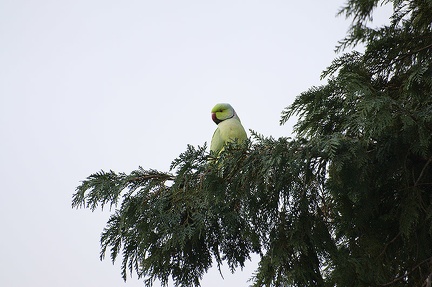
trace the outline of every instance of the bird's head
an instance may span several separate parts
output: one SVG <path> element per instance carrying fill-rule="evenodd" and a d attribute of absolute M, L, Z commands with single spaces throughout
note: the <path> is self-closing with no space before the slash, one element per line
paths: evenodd
<path fill-rule="evenodd" d="M 217 124 L 227 119 L 234 118 L 232 117 L 238 118 L 233 108 L 230 104 L 226 103 L 219 103 L 215 105 L 211 111 L 212 115 L 212 120 Z"/>

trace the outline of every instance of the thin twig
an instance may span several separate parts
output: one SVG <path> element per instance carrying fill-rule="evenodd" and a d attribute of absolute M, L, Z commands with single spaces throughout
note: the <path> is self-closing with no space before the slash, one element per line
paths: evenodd
<path fill-rule="evenodd" d="M 430 257 L 422 261 L 414 267 L 408 272 L 402 275 L 387 283 L 379 285 L 382 286 L 388 286 L 396 282 L 401 280 L 406 277 L 413 272 L 419 267 L 427 261 L 432 259 L 432 257 Z"/>
<path fill-rule="evenodd" d="M 432 48 L 432 44 L 426 46 L 413 51 L 408 52 L 400 55 L 400 56 L 395 58 L 394 60 L 389 63 L 389 66 L 391 66 L 401 61 L 407 57 L 411 55 L 413 55 L 417 53 L 427 49 Z"/>
<path fill-rule="evenodd" d="M 167 180 L 174 180 L 175 178 L 174 176 L 168 175 L 163 175 L 157 174 L 155 175 L 145 175 L 139 176 L 129 179 L 129 181 L 142 181 L 152 179 L 162 179 L 166 181 Z"/>
<path fill-rule="evenodd" d="M 417 186 L 425 171 L 427 167 L 432 161 L 432 157 L 430 157 L 421 171 L 420 175 L 419 176 L 414 185 L 415 186 Z"/>
<path fill-rule="evenodd" d="M 401 232 L 399 232 L 391 241 L 386 244 L 383 250 L 378 257 L 382 256 L 385 252 L 388 246 L 394 242 L 401 234 Z"/>

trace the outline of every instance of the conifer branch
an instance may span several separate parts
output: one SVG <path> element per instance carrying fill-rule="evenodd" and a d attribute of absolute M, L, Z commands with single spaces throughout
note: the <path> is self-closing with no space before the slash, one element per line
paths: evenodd
<path fill-rule="evenodd" d="M 354 22 L 340 48 L 363 42 L 367 45 L 365 54 L 353 51 L 337 58 L 322 75 L 329 78 L 327 83 L 302 93 L 282 112 L 280 124 L 284 124 L 294 115 L 298 116 L 294 138 L 283 137 L 276 139 L 251 131 L 252 139 L 241 144 L 230 143 L 215 157 L 203 148 L 190 146 L 172 162 L 168 172 L 139 168 L 129 174 L 103 171 L 90 175 L 77 188 L 72 200 L 72 206 L 93 209 L 107 205 L 115 209 L 101 235 L 101 260 L 108 252 L 113 262 L 120 256 L 122 276 L 135 272 L 150 286 L 157 279 L 166 287 L 171 277 L 177 287 L 198 286 L 201 278 L 215 262 L 220 272 L 222 263 L 226 263 L 231 271 L 242 268 L 253 252 L 260 255 L 260 261 L 253 280 L 254 286 L 405 286 L 431 286 L 430 263 L 424 268 L 432 258 L 432 189 L 430 168 L 432 160 L 432 103 L 430 95 L 432 88 L 432 55 L 424 52 L 431 48 L 430 29 L 432 4 L 427 1 L 393 1 L 395 8 L 392 25 L 377 29 L 364 27 L 378 1 L 374 0 L 349 0 L 341 12 L 354 17 Z"/>

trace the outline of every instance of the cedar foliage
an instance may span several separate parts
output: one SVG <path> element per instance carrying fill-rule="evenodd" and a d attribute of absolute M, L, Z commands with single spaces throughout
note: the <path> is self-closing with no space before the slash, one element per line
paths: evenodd
<path fill-rule="evenodd" d="M 243 144 L 230 143 L 216 160 L 210 161 L 205 147 L 190 147 L 173 162 L 169 172 L 139 169 L 129 174 L 102 171 L 91 175 L 78 186 L 72 202 L 73 207 L 86 207 L 92 210 L 109 205 L 115 209 L 101 235 L 101 259 L 109 252 L 112 261 L 122 258 L 122 276 L 136 272 L 149 287 L 157 279 L 167 286 L 170 276 L 178 286 L 199 286 L 200 279 L 213 264 L 227 264 L 233 272 L 244 265 L 252 253 L 258 253 L 261 259 L 252 281 L 254 286 L 431 286 L 432 268 L 432 0 L 384 1 L 394 6 L 390 25 L 372 29 L 367 25 L 374 9 L 382 3 L 376 0 L 349 0 L 339 13 L 354 19 L 346 38 L 339 43 L 338 52 L 362 43 L 366 47 L 363 53 L 352 51 L 337 57 L 322 76 L 328 80 L 325 85 L 311 88 L 297 97 L 293 104 L 282 111 L 281 125 L 294 115 L 298 116 L 294 139 L 265 137 L 252 131 L 252 138 Z"/>

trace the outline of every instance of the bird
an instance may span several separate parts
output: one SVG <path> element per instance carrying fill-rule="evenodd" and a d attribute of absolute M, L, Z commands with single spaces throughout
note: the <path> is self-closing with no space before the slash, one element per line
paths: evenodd
<path fill-rule="evenodd" d="M 242 142 L 247 139 L 247 135 L 245 130 L 241 123 L 240 119 L 231 105 L 227 103 L 217 103 L 211 111 L 212 119 L 218 126 L 213 134 L 210 146 L 210 152 L 217 155 L 222 151 L 226 143 L 235 141 Z"/>

